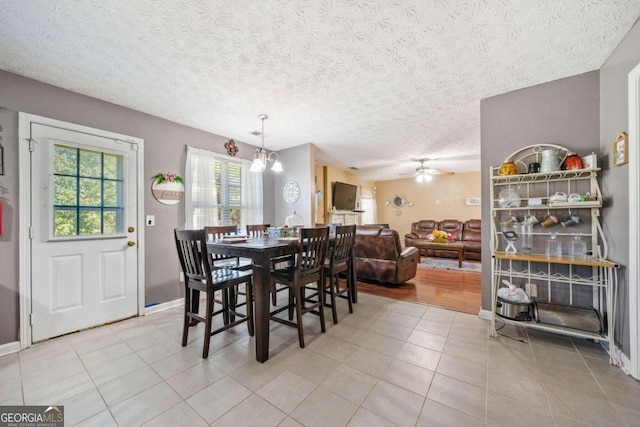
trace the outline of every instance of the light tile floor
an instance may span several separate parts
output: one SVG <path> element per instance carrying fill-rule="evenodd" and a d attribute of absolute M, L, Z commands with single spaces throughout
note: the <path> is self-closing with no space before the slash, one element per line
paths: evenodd
<path fill-rule="evenodd" d="M 505 326 L 500 332 L 525 342 L 503 337 L 487 338 L 487 322 L 472 315 L 378 297 L 361 293 L 353 315 L 347 312 L 346 303 L 340 304 L 339 325 L 327 324 L 327 333 L 321 335 L 317 316 L 305 315 L 307 349 L 299 349 L 296 330 L 283 325 L 271 323 L 271 359 L 262 365 L 254 360 L 254 340 L 248 336 L 244 325 L 212 338 L 211 357 L 202 360 L 202 326 L 192 328 L 188 347 L 181 347 L 181 310 L 177 308 L 57 338 L 0 358 L 0 405 L 21 404 L 64 404 L 67 426 L 302 426 L 515 426 L 640 425 L 640 384 L 608 364 L 607 354 L 596 343 Z"/>

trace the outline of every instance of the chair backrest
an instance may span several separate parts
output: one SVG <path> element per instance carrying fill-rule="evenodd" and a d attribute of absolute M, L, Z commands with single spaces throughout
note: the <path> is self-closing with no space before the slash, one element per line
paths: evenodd
<path fill-rule="evenodd" d="M 186 280 L 203 281 L 208 281 L 211 277 L 211 267 L 207 259 L 206 240 L 206 235 L 204 229 L 194 230 L 181 230 L 176 228 L 174 231 L 176 246 L 181 266 Z"/>
<path fill-rule="evenodd" d="M 396 230 L 392 229 L 385 229 L 381 227 L 377 227 L 377 232 L 371 229 L 376 227 L 362 226 L 357 226 L 354 248 L 354 254 L 356 258 L 367 258 L 381 260 L 396 261 L 402 251 L 399 236 Z"/>
<path fill-rule="evenodd" d="M 319 275 L 323 267 L 329 244 L 329 227 L 319 227 L 317 228 L 301 228 L 299 231 L 299 246 L 295 261 L 295 274 L 302 278 Z"/>
<path fill-rule="evenodd" d="M 253 225 L 246 225 L 246 231 L 248 236 L 251 237 L 259 237 L 263 235 L 266 230 L 270 227 L 270 224 L 257 224 Z"/>
<path fill-rule="evenodd" d="M 234 225 L 227 226 L 210 226 L 204 227 L 204 232 L 206 240 L 216 240 L 220 239 L 225 236 L 236 235 L 237 233 L 237 227 Z M 212 265 L 216 261 L 232 259 L 236 257 L 226 255 L 216 254 L 211 253 L 210 258 Z"/>
<path fill-rule="evenodd" d="M 336 226 L 334 242 L 331 253 L 331 263 L 336 264 L 348 262 L 351 256 L 355 241 L 356 225 L 348 225 L 346 226 Z"/>

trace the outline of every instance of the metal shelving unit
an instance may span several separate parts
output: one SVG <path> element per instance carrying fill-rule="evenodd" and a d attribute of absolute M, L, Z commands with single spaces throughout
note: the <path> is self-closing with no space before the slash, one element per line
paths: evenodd
<path fill-rule="evenodd" d="M 491 183 L 490 190 L 492 222 L 491 244 L 492 252 L 492 317 L 489 330 L 490 336 L 497 336 L 495 325 L 497 319 L 505 323 L 608 343 L 611 364 L 620 365 L 614 350 L 615 314 L 617 291 L 617 273 L 618 265 L 606 259 L 608 248 L 600 223 L 600 212 L 603 200 L 598 181 L 599 169 L 587 169 L 501 176 L 497 173 L 500 167 L 490 167 Z M 500 224 L 507 218 L 515 217 L 519 220 L 527 215 L 553 215 L 559 216 L 577 214 L 583 219 L 579 227 L 560 227 L 546 228 L 536 225 L 530 238 L 535 242 L 530 253 L 505 253 L 506 242 L 503 237 Z M 552 317 L 555 323 L 533 320 L 514 320 L 496 314 L 497 294 L 503 279 L 523 288 L 532 299 L 537 301 L 548 310 L 561 307 Z M 572 258 L 567 255 L 549 257 L 544 254 L 543 244 L 551 232 L 555 232 L 560 240 L 576 235 L 587 238 L 592 254 L 589 258 Z M 551 196 L 557 192 L 587 194 L 591 196 L 589 202 L 551 203 Z M 563 323 L 563 316 L 580 320 L 580 316 L 592 312 L 603 327 L 587 329 L 568 321 Z M 500 192 L 505 189 L 514 189 L 519 196 L 514 206 L 501 206 Z M 539 152 L 529 150 L 518 160 L 523 164 L 523 158 Z M 542 202 L 543 206 L 528 206 L 531 199 Z M 589 303 L 587 308 L 584 304 L 585 298 Z M 584 323 L 592 325 L 593 321 Z"/>

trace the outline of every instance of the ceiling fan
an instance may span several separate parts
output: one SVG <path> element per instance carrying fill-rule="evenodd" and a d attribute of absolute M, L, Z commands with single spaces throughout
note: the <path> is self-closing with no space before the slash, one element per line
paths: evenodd
<path fill-rule="evenodd" d="M 432 180 L 432 175 L 454 175 L 454 172 L 441 170 L 442 169 L 433 168 L 426 166 L 425 167 L 425 163 L 433 159 L 423 158 L 425 159 L 412 159 L 412 161 L 420 162 L 420 165 L 415 171 L 416 182 L 420 183 L 424 182 L 428 182 Z"/>

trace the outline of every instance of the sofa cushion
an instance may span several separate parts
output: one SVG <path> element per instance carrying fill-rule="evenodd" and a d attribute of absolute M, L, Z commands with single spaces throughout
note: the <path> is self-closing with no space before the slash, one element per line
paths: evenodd
<path fill-rule="evenodd" d="M 433 230 L 438 228 L 438 222 L 433 220 L 422 220 L 412 224 L 411 233 L 415 234 L 415 237 L 422 239 L 427 238 L 427 236 L 433 232 Z"/>
<path fill-rule="evenodd" d="M 446 219 L 439 222 L 439 229 L 446 232 L 450 233 L 456 241 L 462 240 L 462 234 L 463 222 L 453 219 Z"/>

